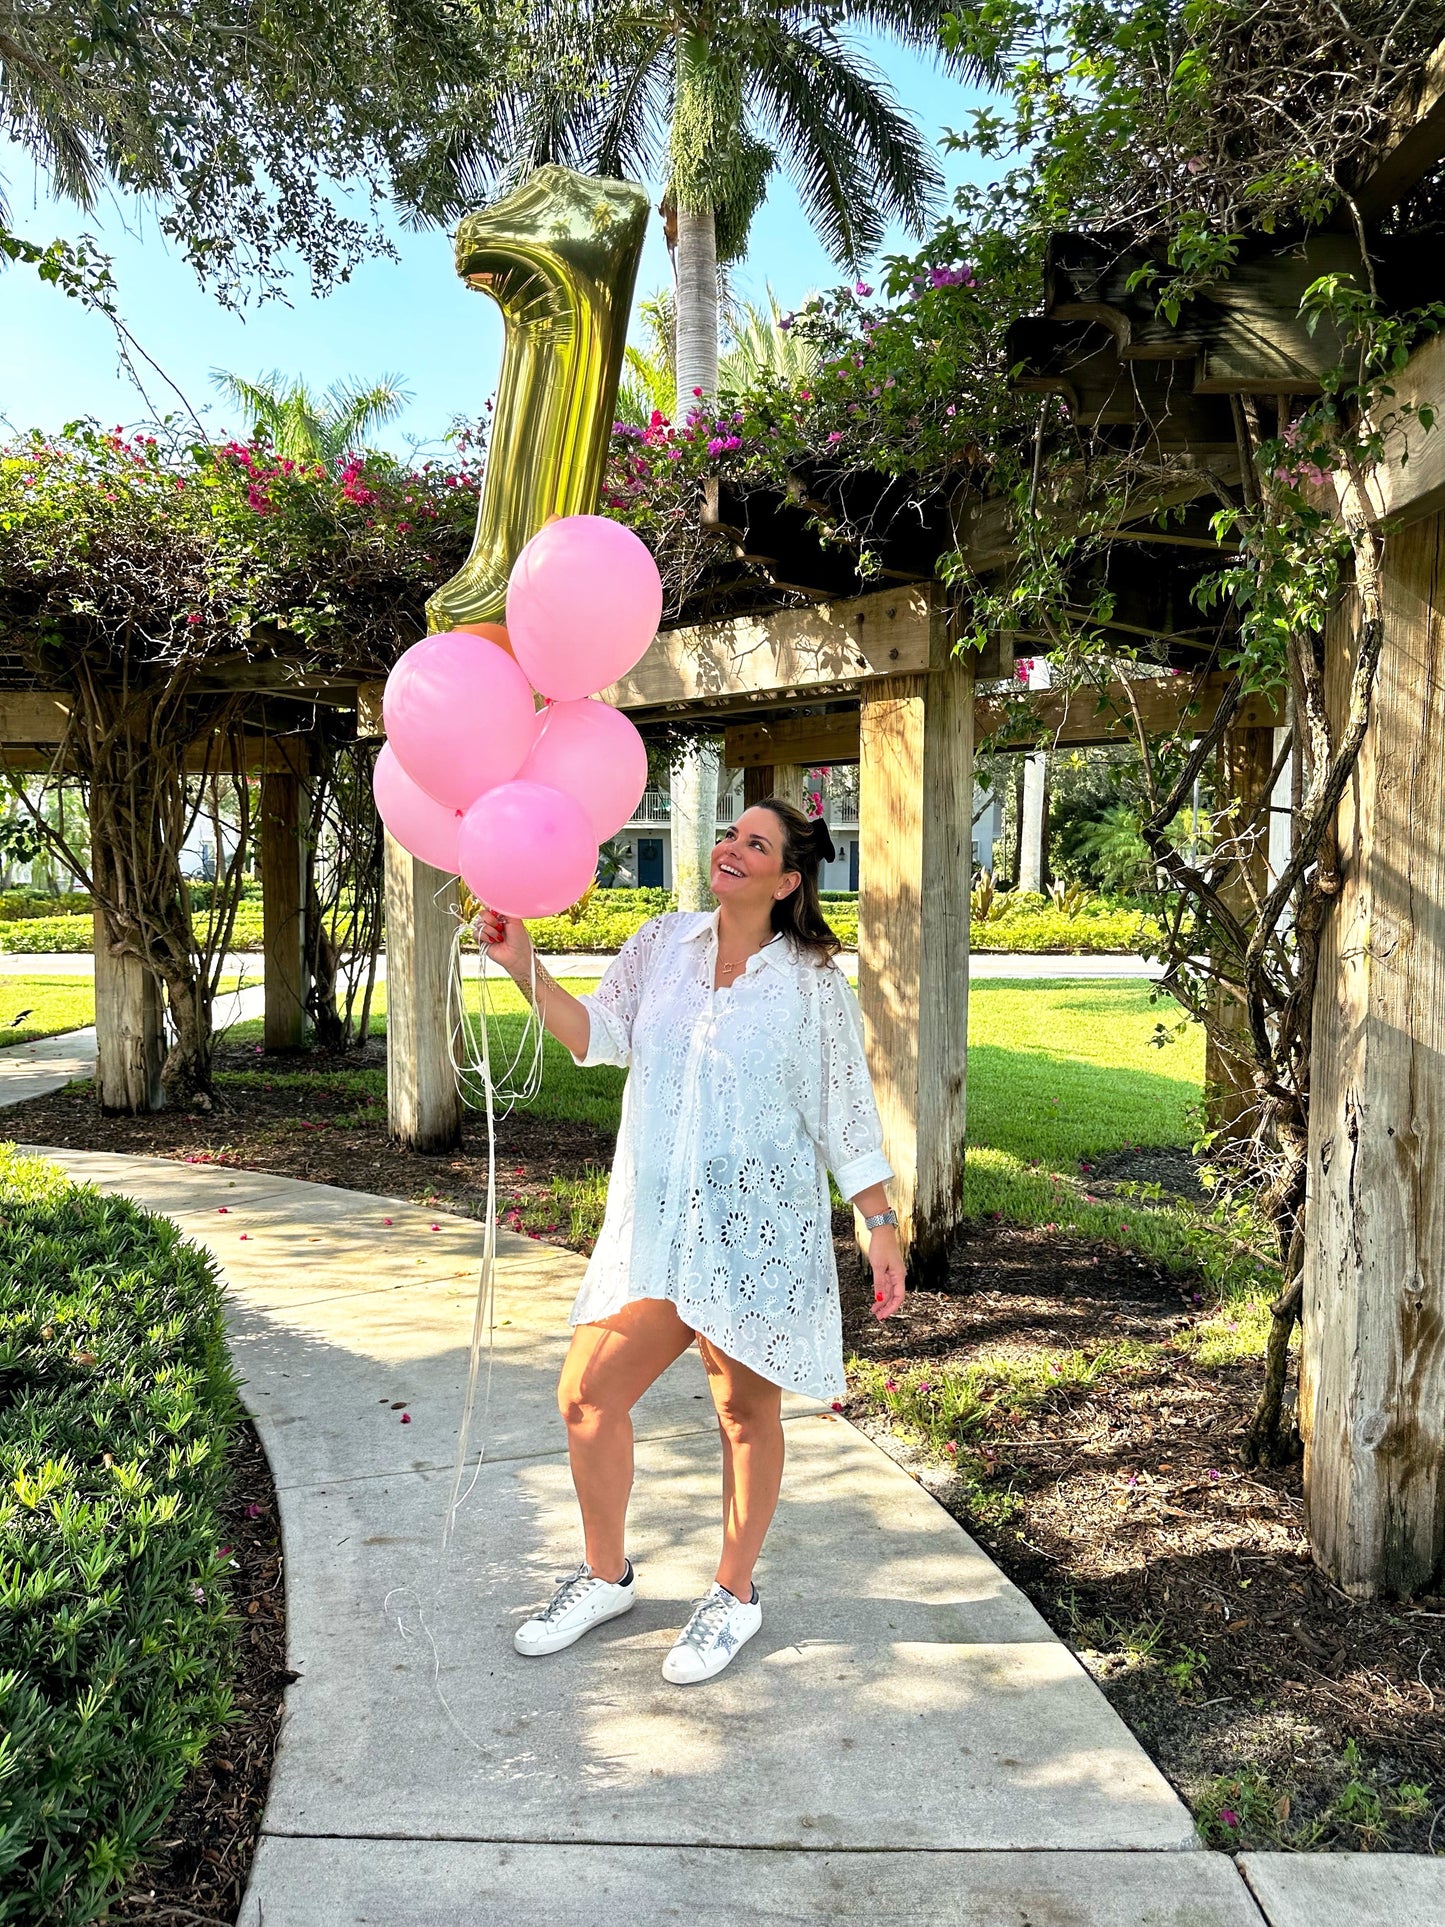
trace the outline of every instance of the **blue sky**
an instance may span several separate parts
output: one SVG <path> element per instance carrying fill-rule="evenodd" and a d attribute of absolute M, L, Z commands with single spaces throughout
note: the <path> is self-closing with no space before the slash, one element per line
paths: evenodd
<path fill-rule="evenodd" d="M 15 227 L 38 240 L 93 231 L 113 257 L 123 315 L 133 334 L 219 436 L 242 425 L 210 385 L 210 370 L 222 367 L 249 377 L 275 368 L 322 388 L 337 377 L 397 375 L 413 393 L 412 403 L 385 436 L 388 445 L 435 447 L 455 415 L 478 415 L 495 382 L 502 333 L 488 298 L 463 289 L 452 269 L 450 239 L 442 229 L 419 234 L 393 229 L 400 260 L 366 262 L 346 285 L 323 300 L 311 299 L 303 276 L 291 288 L 291 306 L 273 302 L 239 315 L 222 309 L 207 296 L 140 207 L 111 200 L 90 216 L 51 201 L 24 156 L 0 151 Z M 0 272 L 0 420 L 16 428 L 56 429 L 68 418 L 92 414 L 107 424 L 142 420 L 146 406 L 119 367 L 113 332 L 106 323 L 20 268 Z M 770 198 L 755 222 L 747 261 L 734 275 L 739 295 L 760 300 L 770 282 L 785 308 L 839 279 L 783 177 L 775 177 Z M 963 122 L 975 94 L 914 56 L 878 40 L 867 46 L 929 138 Z M 639 278 L 639 296 L 667 285 L 671 277 L 659 223 L 654 216 Z M 940 157 L 950 189 L 970 171 L 956 156 Z M 175 404 L 162 383 L 148 382 L 160 411 Z M 907 236 L 889 234 L 883 252 L 907 247 Z"/>

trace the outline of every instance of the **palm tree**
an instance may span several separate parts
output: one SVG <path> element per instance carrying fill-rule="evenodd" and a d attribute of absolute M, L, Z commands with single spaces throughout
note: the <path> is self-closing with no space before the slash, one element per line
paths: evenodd
<path fill-rule="evenodd" d="M 248 412 L 252 434 L 265 434 L 278 457 L 299 462 L 336 460 L 364 444 L 373 429 L 395 418 L 412 398 L 397 377 L 386 376 L 367 386 L 354 380 L 333 382 L 322 395 L 314 393 L 301 378 L 286 379 L 277 370 L 252 382 L 227 371 L 213 370 L 212 382 L 232 403 Z"/>
<path fill-rule="evenodd" d="M 814 377 L 817 364 L 816 343 L 783 327 L 782 309 L 770 285 L 766 291 L 767 308 L 745 301 L 729 317 L 729 342 L 718 361 L 718 394 L 742 395 L 769 375 L 795 387 Z M 638 303 L 638 314 L 647 338 L 647 346 L 627 345 L 617 407 L 618 419 L 638 427 L 647 427 L 655 411 L 670 420 L 675 417 L 677 384 L 674 342 L 674 308 L 671 296 L 663 291 Z"/>
<path fill-rule="evenodd" d="M 597 173 L 642 176 L 660 186 L 675 274 L 677 386 L 682 400 L 716 397 L 718 377 L 719 264 L 739 258 L 773 172 L 782 167 L 791 177 L 814 227 L 840 266 L 855 267 L 875 251 L 891 219 L 920 231 L 941 182 L 936 161 L 884 75 L 847 34 L 848 27 L 887 32 L 907 46 L 938 56 L 941 25 L 958 0 L 663 0 L 578 0 L 571 6 L 535 0 L 530 31 L 521 38 L 532 55 L 507 94 L 505 108 L 518 173 L 550 160 Z M 987 77 L 978 63 L 954 63 L 972 78 Z"/>

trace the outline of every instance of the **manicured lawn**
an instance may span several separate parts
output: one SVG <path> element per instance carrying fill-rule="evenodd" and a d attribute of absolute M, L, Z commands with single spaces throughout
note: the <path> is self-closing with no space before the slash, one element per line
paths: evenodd
<path fill-rule="evenodd" d="M 86 1026 L 94 1023 L 94 988 L 91 976 L 0 976 L 0 1048 Z"/>

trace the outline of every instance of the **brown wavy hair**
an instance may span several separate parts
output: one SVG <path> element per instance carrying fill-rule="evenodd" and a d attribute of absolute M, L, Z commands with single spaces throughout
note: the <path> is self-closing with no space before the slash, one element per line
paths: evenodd
<path fill-rule="evenodd" d="M 783 827 L 781 858 L 783 871 L 796 870 L 801 883 L 783 899 L 773 901 L 770 919 L 773 930 L 787 936 L 797 949 L 810 952 L 819 966 L 830 962 L 843 945 L 823 916 L 819 895 L 819 873 L 822 862 L 835 858 L 835 847 L 823 818 L 811 818 L 788 800 L 769 795 L 757 805 L 772 812 Z"/>

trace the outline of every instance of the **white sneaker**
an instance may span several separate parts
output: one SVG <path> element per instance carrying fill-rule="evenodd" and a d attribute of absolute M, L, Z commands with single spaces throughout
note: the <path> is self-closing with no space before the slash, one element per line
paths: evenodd
<path fill-rule="evenodd" d="M 629 1559 L 620 1582 L 608 1582 L 595 1575 L 585 1562 L 560 1581 L 549 1604 L 517 1629 L 514 1635 L 515 1650 L 526 1656 L 541 1656 L 557 1652 L 576 1642 L 593 1627 L 629 1611 L 635 1602 L 634 1572 Z"/>
<path fill-rule="evenodd" d="M 739 1648 L 760 1628 L 762 1613 L 755 1586 L 751 1601 L 741 1601 L 715 1581 L 693 1612 L 690 1619 L 663 1663 L 663 1677 L 672 1684 L 698 1683 L 716 1675 L 728 1665 Z"/>

